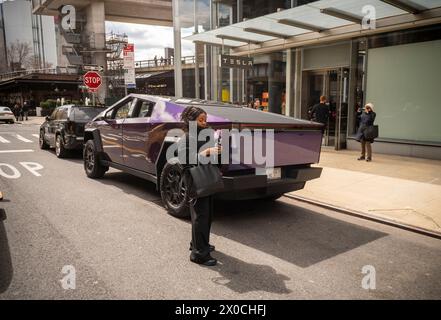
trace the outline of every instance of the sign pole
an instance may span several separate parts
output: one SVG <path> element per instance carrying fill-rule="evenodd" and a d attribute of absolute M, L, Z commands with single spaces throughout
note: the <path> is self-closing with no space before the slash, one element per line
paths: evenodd
<path fill-rule="evenodd" d="M 136 89 L 136 76 L 135 71 L 134 50 L 134 44 L 127 44 L 124 48 L 123 52 L 124 70 L 124 77 L 125 93 L 126 97 L 128 94 L 128 88 L 132 88 Z"/>
<path fill-rule="evenodd" d="M 92 99 L 93 99 L 92 103 L 95 108 L 96 104 L 96 94 L 94 90 L 92 93 Z"/>

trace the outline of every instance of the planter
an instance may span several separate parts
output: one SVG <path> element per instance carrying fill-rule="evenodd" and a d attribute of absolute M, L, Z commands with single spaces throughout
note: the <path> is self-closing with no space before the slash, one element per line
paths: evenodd
<path fill-rule="evenodd" d="M 42 109 L 41 112 L 41 116 L 46 117 L 46 116 L 50 116 L 53 112 L 53 109 Z"/>

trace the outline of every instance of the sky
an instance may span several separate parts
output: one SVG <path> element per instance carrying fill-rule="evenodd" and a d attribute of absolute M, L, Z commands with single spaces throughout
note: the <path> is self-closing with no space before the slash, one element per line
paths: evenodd
<path fill-rule="evenodd" d="M 129 42 L 135 44 L 135 61 L 154 59 L 155 55 L 159 58 L 165 56 L 164 49 L 167 47 L 174 48 L 173 39 L 173 30 L 171 27 L 151 26 L 138 24 L 134 24 L 114 22 L 106 22 L 106 32 L 108 33 L 112 32 L 118 34 L 127 34 Z M 190 41 L 182 40 L 182 56 L 190 56 L 194 55 L 194 45 Z M 183 36 L 185 36 L 187 32 L 183 31 Z"/>

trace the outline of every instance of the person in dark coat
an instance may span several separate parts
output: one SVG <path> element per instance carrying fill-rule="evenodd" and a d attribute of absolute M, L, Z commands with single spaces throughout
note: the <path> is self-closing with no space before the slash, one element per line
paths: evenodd
<path fill-rule="evenodd" d="M 192 240 L 190 244 L 191 255 L 190 260 L 195 263 L 209 266 L 213 266 L 217 264 L 217 260 L 210 256 L 210 252 L 214 251 L 215 247 L 209 244 L 210 233 L 212 220 L 213 200 L 211 196 L 196 199 L 194 206 L 194 210 L 191 210 L 192 234 Z M 207 123 L 207 115 L 205 111 L 197 107 L 191 106 L 186 108 L 181 116 L 181 120 L 184 121 L 186 134 L 185 139 L 181 139 L 179 146 L 179 154 L 185 154 L 186 160 L 185 166 L 187 167 L 191 165 L 193 161 L 197 162 L 200 156 L 208 156 L 216 154 L 221 154 L 221 147 L 216 147 L 200 150 L 208 141 L 198 141 L 198 136 L 201 130 L 208 128 Z M 197 133 L 190 132 L 190 122 L 196 122 L 197 126 Z M 191 154 L 196 150 L 190 150 L 190 139 L 197 147 L 196 154 Z"/>
<path fill-rule="evenodd" d="M 372 103 L 368 103 L 365 107 L 365 109 L 362 113 L 360 117 L 360 126 L 357 133 L 356 139 L 360 142 L 362 147 L 362 151 L 361 155 L 357 160 L 365 160 L 368 162 L 372 161 L 372 148 L 371 144 L 375 141 L 372 139 L 366 139 L 365 135 L 365 131 L 368 127 L 373 126 L 376 118 L 376 114 L 374 111 L 374 106 Z"/>
<path fill-rule="evenodd" d="M 28 121 L 28 116 L 30 105 L 29 107 L 29 102 L 27 101 L 25 101 L 23 105 L 22 112 L 22 118 L 23 122 L 24 120 Z"/>
<path fill-rule="evenodd" d="M 330 112 L 330 110 L 327 104 L 326 105 L 327 99 L 325 96 L 321 96 L 320 99 L 320 103 L 313 106 L 311 110 L 311 120 L 321 123 L 324 125 L 324 131 L 326 128 L 328 123 Z"/>
<path fill-rule="evenodd" d="M 22 113 L 22 109 L 21 105 L 17 102 L 16 102 L 13 109 L 14 114 L 16 118 L 17 123 L 18 122 Z"/>

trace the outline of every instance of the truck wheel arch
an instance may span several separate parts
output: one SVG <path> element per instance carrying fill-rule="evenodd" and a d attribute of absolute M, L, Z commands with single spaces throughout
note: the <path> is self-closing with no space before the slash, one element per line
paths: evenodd
<path fill-rule="evenodd" d="M 84 144 L 86 144 L 88 140 L 93 140 L 95 144 L 96 148 L 98 152 L 103 152 L 103 148 L 101 138 L 100 133 L 98 129 L 93 129 L 95 130 L 86 130 L 84 133 Z"/>
<path fill-rule="evenodd" d="M 160 189 L 160 177 L 163 169 L 167 161 L 166 156 L 167 151 L 169 147 L 173 144 L 178 142 L 179 138 L 168 136 L 170 137 L 165 137 L 164 141 L 162 145 L 155 164 L 156 170 L 157 183 L 156 185 L 158 192 Z"/>

